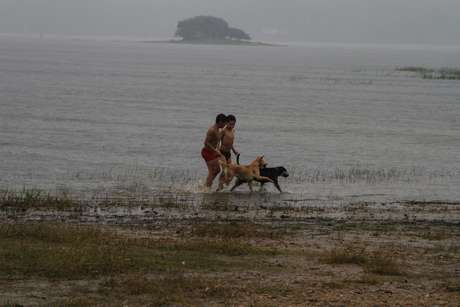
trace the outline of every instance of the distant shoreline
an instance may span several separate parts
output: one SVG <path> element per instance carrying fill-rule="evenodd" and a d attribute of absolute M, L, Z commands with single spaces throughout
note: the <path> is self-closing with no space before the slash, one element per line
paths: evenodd
<path fill-rule="evenodd" d="M 247 41 L 229 40 L 176 40 L 170 39 L 172 40 L 150 41 L 142 41 L 145 43 L 155 43 L 172 44 L 176 44 L 199 45 L 219 45 L 240 46 L 255 46 L 278 47 L 286 47 L 287 45 L 276 44 L 260 42 Z"/>

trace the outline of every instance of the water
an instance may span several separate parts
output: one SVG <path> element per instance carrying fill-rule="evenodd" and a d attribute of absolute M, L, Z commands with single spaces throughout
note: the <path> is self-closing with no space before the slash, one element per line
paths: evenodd
<path fill-rule="evenodd" d="M 243 163 L 263 153 L 271 166 L 284 165 L 292 174 L 287 180 L 281 179 L 281 186 L 290 193 L 283 197 L 353 201 L 357 199 L 390 200 L 460 200 L 460 81 L 423 80 L 412 74 L 395 71 L 401 66 L 460 67 L 460 47 L 304 45 L 274 48 L 262 47 L 204 46 L 155 44 L 127 41 L 52 39 L 38 39 L 0 36 L 0 189 L 39 188 L 49 190 L 68 190 L 86 195 L 101 193 L 138 196 L 160 193 L 194 193 L 207 172 L 200 153 L 205 132 L 219 112 L 232 113 L 238 117 L 236 147 L 241 151 Z M 275 193 L 274 188 L 268 187 L 269 193 Z"/>

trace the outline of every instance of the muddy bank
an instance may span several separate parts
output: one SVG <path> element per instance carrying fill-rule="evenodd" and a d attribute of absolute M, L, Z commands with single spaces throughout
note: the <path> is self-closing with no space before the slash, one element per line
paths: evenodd
<path fill-rule="evenodd" d="M 203 220 L 207 221 L 244 220 L 278 223 L 318 220 L 344 222 L 357 222 L 362 221 L 379 223 L 383 222 L 460 224 L 460 203 L 441 201 L 370 201 L 347 199 L 309 199 L 287 194 L 233 193 L 218 193 L 208 194 L 186 193 L 163 193 L 146 198 L 114 197 L 96 198 L 87 200 L 69 199 L 70 198 L 48 200 L 43 196 L 25 200 L 12 197 L 9 201 L 4 199 L 0 204 L 0 222 L 60 221 L 72 223 L 121 225 L 126 224 L 153 224 L 171 221 Z"/>

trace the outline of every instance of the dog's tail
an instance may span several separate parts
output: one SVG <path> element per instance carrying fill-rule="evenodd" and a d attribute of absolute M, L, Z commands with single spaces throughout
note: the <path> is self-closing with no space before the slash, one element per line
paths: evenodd
<path fill-rule="evenodd" d="M 227 162 L 221 159 L 219 159 L 219 163 L 222 168 L 222 170 L 225 176 L 227 176 L 228 172 L 228 166 L 229 166 Z"/>

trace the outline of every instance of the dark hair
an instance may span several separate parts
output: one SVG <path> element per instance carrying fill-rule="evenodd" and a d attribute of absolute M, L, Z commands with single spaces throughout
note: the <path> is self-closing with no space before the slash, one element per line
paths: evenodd
<path fill-rule="evenodd" d="M 227 122 L 227 116 L 221 113 L 222 114 L 218 114 L 216 118 L 216 123 L 223 122 Z"/>
<path fill-rule="evenodd" d="M 227 116 L 227 121 L 235 121 L 236 123 L 236 117 L 233 115 L 231 114 Z"/>

